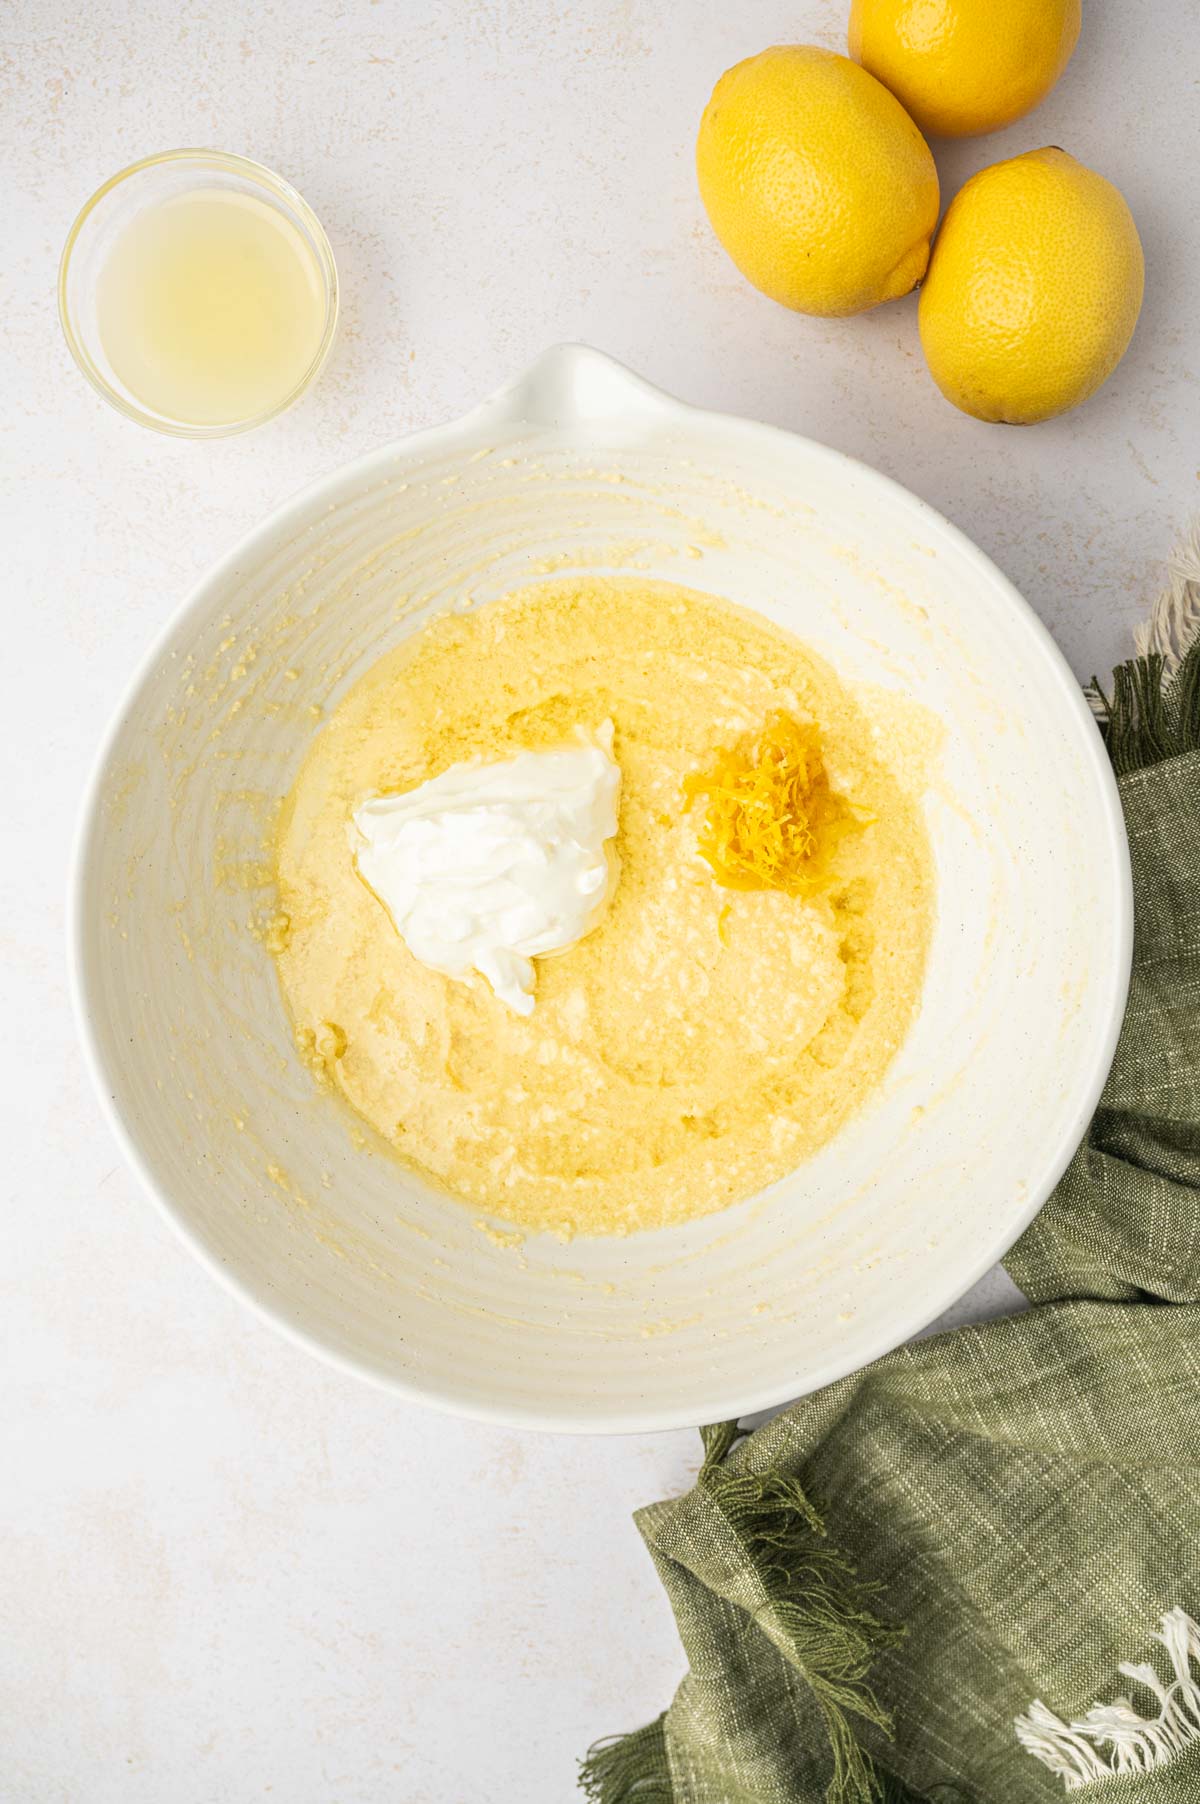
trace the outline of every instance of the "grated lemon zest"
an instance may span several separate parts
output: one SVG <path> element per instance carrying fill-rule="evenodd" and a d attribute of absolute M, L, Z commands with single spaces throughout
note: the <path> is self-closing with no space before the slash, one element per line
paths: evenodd
<path fill-rule="evenodd" d="M 867 824 L 871 817 L 832 791 L 824 765 L 818 726 L 780 710 L 770 716 L 758 736 L 748 735 L 733 746 L 720 749 L 710 770 L 685 777 L 683 786 L 688 808 L 701 796 L 707 801 L 697 847 L 721 886 L 735 890 L 776 890 L 799 896 L 817 888 L 831 850 L 846 833 Z"/>

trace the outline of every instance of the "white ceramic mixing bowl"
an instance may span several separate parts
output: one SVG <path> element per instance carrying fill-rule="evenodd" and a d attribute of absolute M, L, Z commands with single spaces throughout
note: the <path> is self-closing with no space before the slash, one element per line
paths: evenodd
<path fill-rule="evenodd" d="M 1086 1126 L 1110 1061 L 1124 1001 L 1132 942 L 1128 860 L 1115 784 L 1080 691 L 1048 636 L 1013 588 L 969 541 L 906 491 L 862 466 L 803 438 L 679 405 L 595 351 L 563 346 L 465 420 L 385 448 L 318 483 L 274 513 L 202 582 L 140 672 L 103 749 L 86 809 L 75 881 L 73 939 L 79 1015 L 97 1080 L 129 1159 L 197 1256 L 235 1292 L 308 1348 L 414 1399 L 493 1420 L 585 1432 L 696 1424 L 766 1407 L 846 1373 L 919 1331 L 1002 1255 L 1045 1198 Z M 315 1085 L 294 1051 L 262 930 L 270 914 L 270 819 L 325 711 L 370 663 L 439 606 L 470 606 L 544 574 L 576 568 L 644 572 L 735 599 L 792 628 L 851 680 L 906 692 L 946 723 L 943 779 L 926 806 L 939 874 L 939 915 L 921 1014 L 872 1105 L 813 1161 L 755 1200 L 685 1227 L 625 1239 L 523 1242 L 420 1184 Z"/>

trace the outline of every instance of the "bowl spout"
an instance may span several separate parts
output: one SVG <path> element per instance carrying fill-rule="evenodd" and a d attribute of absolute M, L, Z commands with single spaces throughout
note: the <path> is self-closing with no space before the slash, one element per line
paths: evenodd
<path fill-rule="evenodd" d="M 584 344 L 564 343 L 546 349 L 525 372 L 505 385 L 469 415 L 464 424 L 493 426 L 527 424 L 538 429 L 609 428 L 625 439 L 647 422 L 661 425 L 692 410 L 636 374 L 619 361 Z"/>

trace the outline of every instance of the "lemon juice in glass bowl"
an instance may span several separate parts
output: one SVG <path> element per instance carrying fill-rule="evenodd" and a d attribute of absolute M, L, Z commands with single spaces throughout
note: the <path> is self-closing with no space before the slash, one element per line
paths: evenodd
<path fill-rule="evenodd" d="M 219 152 L 198 150 L 168 152 L 123 170 L 93 196 L 75 222 L 63 254 L 59 286 L 60 312 L 69 346 L 84 373 L 106 399 L 138 422 L 181 436 L 209 437 L 246 430 L 282 412 L 310 386 L 328 355 L 336 325 L 338 297 L 334 259 L 320 222 L 298 193 L 270 171 L 246 159 Z"/>

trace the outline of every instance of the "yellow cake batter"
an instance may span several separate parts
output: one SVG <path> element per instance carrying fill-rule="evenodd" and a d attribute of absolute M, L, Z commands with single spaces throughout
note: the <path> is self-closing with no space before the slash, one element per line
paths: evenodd
<path fill-rule="evenodd" d="M 721 601 L 654 581 L 582 578 L 544 582 L 464 615 L 442 615 L 367 672 L 316 737 L 283 812 L 276 851 L 279 905 L 286 922 L 274 952 L 303 1055 L 408 1162 L 468 1203 L 537 1231 L 608 1233 L 669 1225 L 722 1207 L 781 1177 L 828 1140 L 877 1085 L 917 1009 L 933 910 L 932 862 L 918 800 L 891 771 L 886 740 L 824 662 L 779 627 Z M 368 792 L 409 788 L 469 757 L 491 760 L 561 745 L 578 725 L 592 731 L 611 718 L 621 773 L 618 887 L 597 929 L 570 950 L 537 961 L 536 1007 L 527 1019 L 507 1008 L 481 979 L 457 982 L 418 963 L 354 868 L 347 822 Z M 819 723 L 830 782 L 870 823 L 838 840 L 820 890 L 805 896 L 722 888 L 697 850 L 698 820 L 685 806 L 684 780 L 781 708 Z"/>

